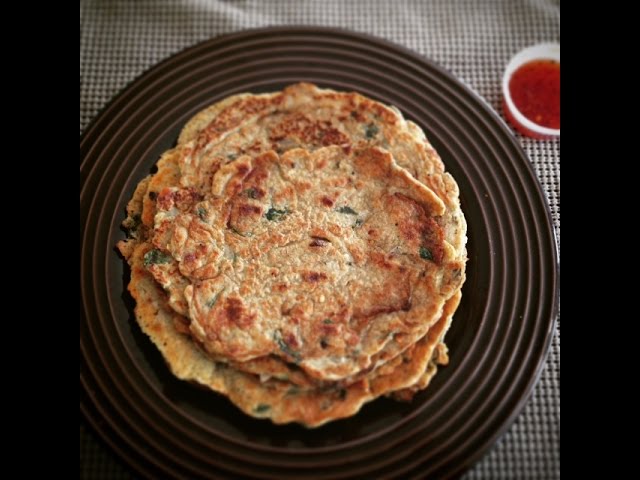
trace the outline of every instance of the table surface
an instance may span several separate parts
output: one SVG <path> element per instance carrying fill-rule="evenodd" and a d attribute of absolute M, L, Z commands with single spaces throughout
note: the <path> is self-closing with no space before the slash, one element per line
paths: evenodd
<path fill-rule="evenodd" d="M 500 83 L 503 70 L 510 57 L 524 47 L 543 41 L 560 41 L 560 1 L 517 0 L 495 1 L 460 0 L 418 1 L 266 0 L 262 1 L 152 0 L 128 1 L 82 0 L 80 4 L 80 129 L 81 133 L 107 102 L 139 75 L 163 59 L 195 43 L 223 34 L 250 28 L 274 25 L 319 25 L 341 27 L 382 37 L 411 49 L 437 62 L 467 84 L 500 113 Z M 531 478 L 560 479 L 559 437 L 560 433 L 560 324 L 558 320 L 545 369 L 528 403 L 513 425 L 488 453 L 465 475 L 465 479 Z M 557 236 L 560 241 L 560 140 L 539 141 L 516 135 L 532 163 L 548 200 Z M 132 471 L 115 457 L 81 419 L 80 428 L 80 478 L 134 478 Z"/>

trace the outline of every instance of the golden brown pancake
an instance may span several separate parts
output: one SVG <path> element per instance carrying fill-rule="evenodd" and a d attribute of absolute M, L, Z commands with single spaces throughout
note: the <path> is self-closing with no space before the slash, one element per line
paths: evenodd
<path fill-rule="evenodd" d="M 407 350 L 395 367 L 386 369 L 370 379 L 365 377 L 347 386 L 326 386 L 313 389 L 302 389 L 288 382 L 274 379 L 262 381 L 259 376 L 236 370 L 227 364 L 214 361 L 187 335 L 180 333 L 176 327 L 178 314 L 168 305 L 166 296 L 143 265 L 144 255 L 152 246 L 146 243 L 138 243 L 133 249 L 129 258 L 131 269 L 131 282 L 128 289 L 136 302 L 135 312 L 139 325 L 161 352 L 173 374 L 180 379 L 194 382 L 227 396 L 232 402 L 247 414 L 261 418 L 269 418 L 275 423 L 297 422 L 309 427 L 317 427 L 329 421 L 354 415 L 365 403 L 383 395 L 410 387 L 422 379 L 433 357 L 434 350 L 445 334 L 460 299 L 459 292 L 447 301 L 441 318 L 429 331 L 426 337 Z"/>
<path fill-rule="evenodd" d="M 175 148 L 162 155 L 157 173 L 141 182 L 128 208 L 126 224 L 133 238 L 118 245 L 133 267 L 130 290 L 136 300 L 137 321 L 160 349 L 176 376 L 203 384 L 227 396 L 245 412 L 281 423 L 295 420 L 310 427 L 355 413 L 363 403 L 384 394 L 405 401 L 427 386 L 438 364 L 446 364 L 446 346 L 441 342 L 459 300 L 466 259 L 466 224 L 459 206 L 457 186 L 418 126 L 404 120 L 398 111 L 354 93 L 339 93 L 300 83 L 275 94 L 233 96 L 202 111 L 187 123 Z M 429 289 L 415 277 L 416 265 L 432 262 L 441 270 L 419 273 L 433 280 Z M 432 306 L 427 315 L 413 307 L 415 285 L 425 301 Z M 344 309 L 330 307 L 333 298 L 341 297 Z M 364 274 L 346 278 L 351 267 Z M 339 184 L 353 177 L 357 187 Z M 373 240 L 364 227 L 374 226 Z M 336 172 L 328 172 L 333 159 Z M 280 273 L 289 281 L 277 281 Z"/>
<path fill-rule="evenodd" d="M 440 315 L 444 303 L 457 288 L 461 269 L 452 248 L 443 240 L 443 232 L 433 218 L 445 210 L 440 198 L 396 164 L 390 154 L 374 146 L 346 153 L 339 146 L 329 146 L 311 153 L 297 148 L 278 156 L 273 150 L 253 158 L 246 155 L 220 168 L 213 178 L 212 195 L 203 197 L 192 189 L 165 189 L 159 194 L 153 241 L 155 248 L 145 255 L 145 264 L 156 278 L 177 278 L 164 272 L 176 268 L 190 281 L 184 292 L 189 308 L 191 332 L 209 352 L 242 362 L 271 354 L 297 364 L 309 374 L 322 380 L 340 380 L 371 366 L 372 358 L 398 335 L 423 336 Z"/>

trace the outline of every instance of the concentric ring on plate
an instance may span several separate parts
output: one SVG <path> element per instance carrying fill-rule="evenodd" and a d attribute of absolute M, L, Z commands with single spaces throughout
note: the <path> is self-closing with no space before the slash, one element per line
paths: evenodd
<path fill-rule="evenodd" d="M 107 108 L 84 135 L 81 144 L 81 210 L 83 225 L 81 263 L 83 321 L 81 329 L 83 411 L 105 437 L 129 445 L 128 454 L 141 470 L 216 475 L 240 474 L 280 478 L 298 474 L 340 478 L 384 471 L 394 475 L 411 474 L 449 476 L 471 464 L 511 422 L 524 403 L 540 371 L 555 318 L 557 283 L 555 245 L 546 205 L 528 161 L 501 121 L 471 92 L 439 68 L 409 51 L 369 37 L 328 29 L 300 28 L 252 31 L 212 40 L 171 58 L 137 81 Z M 218 402 L 212 415 L 204 394 L 173 381 L 156 353 L 144 346 L 124 298 L 121 261 L 111 246 L 124 236 L 119 227 L 121 213 L 136 184 L 146 175 L 160 153 L 171 147 L 185 121 L 203 106 L 240 91 L 274 91 L 301 79 L 332 88 L 357 91 L 397 107 L 425 130 L 459 185 L 470 234 L 468 277 L 458 316 L 446 338 L 452 346 L 451 366 L 436 376 L 429 395 L 418 396 L 414 405 L 404 407 L 382 400 L 364 408 L 356 418 L 331 424 L 311 433 L 291 427 L 271 427 L 265 422 L 244 422 L 242 417 Z"/>

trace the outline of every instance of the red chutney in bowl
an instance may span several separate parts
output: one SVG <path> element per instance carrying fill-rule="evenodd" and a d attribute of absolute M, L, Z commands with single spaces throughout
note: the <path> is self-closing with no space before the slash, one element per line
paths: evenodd
<path fill-rule="evenodd" d="M 530 120 L 539 125 L 554 129 L 560 129 L 560 64 L 552 60 L 536 60 L 527 63 L 518 68 L 513 74 L 509 82 L 509 88 L 512 99 L 517 109 Z"/>
<path fill-rule="evenodd" d="M 503 80 L 504 110 L 505 115 L 511 124 L 521 133 L 536 138 L 552 138 L 560 135 L 560 71 L 559 44 L 541 44 L 526 49 L 515 55 L 507 67 Z"/>

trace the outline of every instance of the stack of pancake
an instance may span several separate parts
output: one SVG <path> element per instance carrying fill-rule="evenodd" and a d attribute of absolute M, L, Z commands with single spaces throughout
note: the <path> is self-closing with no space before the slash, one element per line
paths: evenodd
<path fill-rule="evenodd" d="M 247 414 L 279 423 L 297 422 L 311 428 L 355 414 L 364 403 L 383 395 L 410 401 L 448 360 L 444 338 L 460 299 L 466 264 L 466 223 L 460 208 L 458 187 L 419 127 L 403 118 L 399 111 L 355 93 L 336 92 L 298 83 L 276 93 L 234 95 L 200 112 L 184 126 L 175 148 L 163 154 L 154 173 L 140 182 L 127 208 L 125 226 L 129 237 L 117 245 L 131 267 L 130 292 L 136 302 L 137 323 L 162 353 L 172 372 L 180 379 L 195 382 L 225 396 Z"/>

